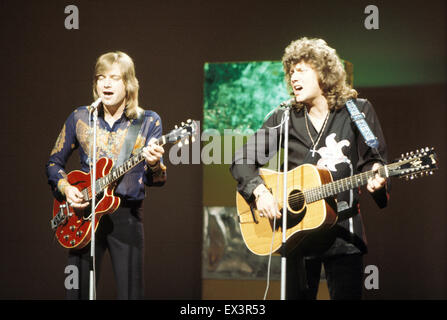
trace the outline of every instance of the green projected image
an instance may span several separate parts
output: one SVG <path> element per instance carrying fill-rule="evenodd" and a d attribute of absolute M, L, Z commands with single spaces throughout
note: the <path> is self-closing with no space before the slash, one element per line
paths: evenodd
<path fill-rule="evenodd" d="M 225 129 L 242 134 L 252 133 L 261 127 L 267 114 L 282 102 L 290 98 L 284 78 L 284 73 L 281 61 L 259 61 L 255 62 L 211 63 L 204 64 L 204 118 L 203 129 L 217 129 L 221 135 Z M 353 65 L 347 61 L 343 61 L 347 74 L 347 82 L 353 86 Z"/>
<path fill-rule="evenodd" d="M 203 129 L 217 129 L 221 135 L 225 129 L 235 130 L 243 134 L 249 130 L 255 131 L 260 128 L 266 115 L 283 101 L 290 98 L 286 86 L 281 61 L 263 61 L 261 62 L 217 63 L 206 63 L 204 67 L 204 118 Z"/>

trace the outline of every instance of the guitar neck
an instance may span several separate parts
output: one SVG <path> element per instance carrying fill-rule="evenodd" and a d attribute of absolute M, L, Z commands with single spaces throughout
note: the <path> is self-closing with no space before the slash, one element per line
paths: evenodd
<path fill-rule="evenodd" d="M 111 169 L 110 173 L 103 177 L 96 180 L 96 194 L 101 192 L 113 183 L 120 179 L 121 177 L 145 159 L 143 155 L 142 150 L 135 155 L 127 160 L 121 165 L 117 167 Z M 153 143 L 162 146 L 166 144 L 166 136 L 162 136 Z M 91 198 L 91 192 L 89 192 L 89 201 Z"/>
<path fill-rule="evenodd" d="M 384 165 L 386 166 L 382 166 L 377 170 L 373 170 L 362 173 L 342 179 L 335 181 L 316 187 L 309 189 L 304 191 L 304 195 L 307 203 L 310 203 L 318 201 L 328 197 L 336 195 L 342 192 L 362 186 L 367 184 L 369 178 L 373 178 L 377 173 L 382 177 L 389 177 L 388 166 Z"/>

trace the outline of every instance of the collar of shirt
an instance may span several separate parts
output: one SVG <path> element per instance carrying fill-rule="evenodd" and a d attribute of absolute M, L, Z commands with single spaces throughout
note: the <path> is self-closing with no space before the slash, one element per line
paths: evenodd
<path fill-rule="evenodd" d="M 115 131 L 120 128 L 122 129 L 123 128 L 123 124 L 127 124 L 126 126 L 130 123 L 128 123 L 130 119 L 126 116 L 125 109 L 123 112 L 120 118 L 115 121 L 111 128 L 110 125 L 105 120 L 103 107 L 98 109 L 98 119 L 100 123 L 100 127 L 106 128 L 109 131 Z"/>

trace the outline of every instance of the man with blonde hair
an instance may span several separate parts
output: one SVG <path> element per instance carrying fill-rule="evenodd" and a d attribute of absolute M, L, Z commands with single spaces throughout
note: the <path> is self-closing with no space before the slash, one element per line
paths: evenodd
<path fill-rule="evenodd" d="M 159 115 L 153 111 L 143 110 L 138 104 L 138 94 L 139 86 L 133 61 L 127 54 L 117 51 L 101 55 L 96 62 L 93 84 L 93 96 L 95 100 L 101 98 L 101 103 L 98 110 L 97 141 L 97 158 L 106 157 L 117 162 L 126 143 L 131 143 L 132 155 L 141 150 L 145 160 L 126 173 L 116 186 L 115 195 L 119 197 L 121 202 L 120 207 L 111 214 L 103 216 L 96 231 L 96 278 L 99 279 L 99 269 L 105 250 L 109 250 L 116 281 L 118 299 L 140 299 L 144 298 L 143 271 L 144 242 L 143 235 L 142 206 L 145 195 L 145 186 L 162 186 L 166 180 L 166 168 L 162 162 L 163 148 L 153 142 L 162 135 L 162 124 Z M 84 106 L 76 109 L 67 118 L 51 153 L 46 169 L 49 184 L 56 199 L 66 200 L 73 208 L 84 209 L 90 204 L 84 200 L 82 193 L 68 182 L 66 178 L 65 166 L 69 157 L 75 149 L 79 149 L 81 171 L 90 172 L 91 151 L 93 140 L 89 107 Z M 89 275 L 90 245 L 80 249 L 70 249 L 67 263 L 78 267 L 80 280 L 80 289 L 67 289 L 67 299 L 87 299 L 89 295 Z M 138 124 L 136 138 L 127 142 L 126 137 L 132 126 Z"/>
<path fill-rule="evenodd" d="M 346 74 L 342 63 L 335 51 L 322 39 L 302 38 L 292 42 L 286 49 L 282 60 L 287 83 L 292 97 L 289 123 L 288 162 L 288 170 L 306 163 L 327 168 L 335 181 L 358 173 L 377 168 L 386 162 L 387 154 L 385 141 L 378 118 L 370 102 L 365 99 L 357 99 L 357 92 L 346 83 Z M 287 299 L 316 299 L 321 269 L 324 266 L 331 299 L 360 299 L 362 294 L 363 256 L 366 251 L 366 242 L 359 207 L 359 189 L 342 192 L 337 197 L 338 207 L 338 222 L 331 228 L 310 233 L 287 257 L 287 276 L 286 295 Z M 236 153 L 231 169 L 232 176 L 238 181 L 238 190 L 248 203 L 255 205 L 263 219 L 281 218 L 278 203 L 282 203 L 282 199 L 276 199 L 265 185 L 258 169 L 267 163 L 268 159 L 257 159 L 258 152 L 249 152 L 258 147 L 255 143 L 257 139 L 252 139 L 240 150 Z M 348 100 L 355 103 L 378 140 L 379 148 L 372 148 L 367 145 L 352 120 L 346 106 Z M 269 145 L 279 145 L 284 109 L 278 108 L 266 121 L 261 130 L 271 129 L 275 133 L 269 135 L 269 139 L 276 139 L 276 143 L 266 143 L 266 149 L 260 153 L 275 155 L 269 151 Z M 381 208 L 387 205 L 386 180 L 378 175 L 368 181 L 367 189 Z M 281 147 L 285 147 L 283 138 Z M 259 130 L 255 136 L 260 136 Z"/>

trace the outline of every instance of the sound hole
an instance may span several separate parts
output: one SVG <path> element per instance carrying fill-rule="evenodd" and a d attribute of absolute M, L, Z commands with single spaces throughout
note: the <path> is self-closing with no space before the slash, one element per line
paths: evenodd
<path fill-rule="evenodd" d="M 290 193 L 288 197 L 288 203 L 291 210 L 296 212 L 301 210 L 303 208 L 304 204 L 304 197 L 303 193 L 299 190 L 296 189 L 291 192 Z"/>

